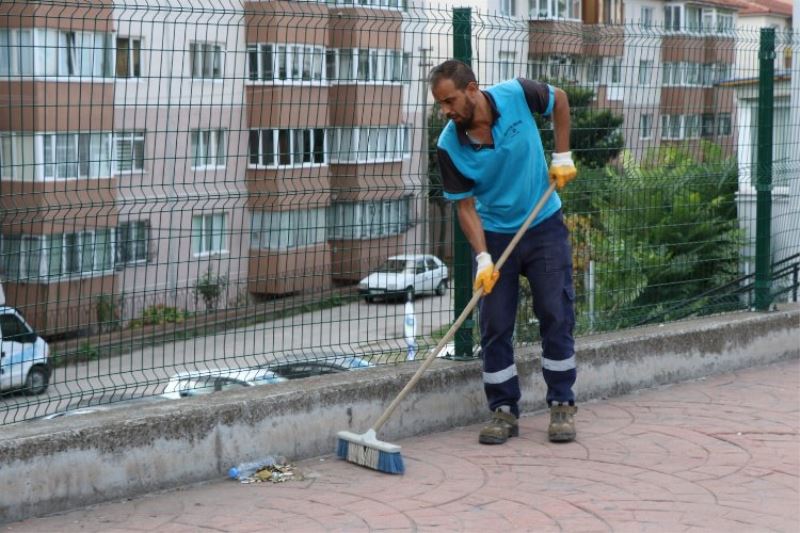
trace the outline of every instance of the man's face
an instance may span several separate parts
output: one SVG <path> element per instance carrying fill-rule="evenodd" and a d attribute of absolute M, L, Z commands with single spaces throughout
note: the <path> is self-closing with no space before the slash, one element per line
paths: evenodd
<path fill-rule="evenodd" d="M 473 121 L 474 115 L 476 95 L 479 91 L 476 83 L 472 82 L 468 84 L 466 88 L 462 90 L 457 88 L 452 80 L 444 78 L 439 80 L 432 88 L 432 94 L 441 107 L 441 113 L 448 118 L 460 126 L 468 129 Z"/>

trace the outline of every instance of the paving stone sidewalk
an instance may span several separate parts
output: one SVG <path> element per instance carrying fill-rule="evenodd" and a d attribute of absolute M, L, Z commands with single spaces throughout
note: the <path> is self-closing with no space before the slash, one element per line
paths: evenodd
<path fill-rule="evenodd" d="M 482 446 L 477 443 L 478 425 L 401 441 L 407 471 L 404 476 L 390 476 L 349 464 L 332 456 L 300 462 L 296 467 L 306 479 L 280 484 L 243 484 L 223 480 L 2 526 L 1 531 L 117 532 L 148 531 L 178 532 L 213 531 L 505 531 L 627 531 L 800 532 L 800 362 L 792 361 L 580 405 L 578 416 L 579 439 L 576 443 L 555 445 L 546 440 L 547 415 L 541 412 L 521 418 L 521 436 L 501 446 Z"/>

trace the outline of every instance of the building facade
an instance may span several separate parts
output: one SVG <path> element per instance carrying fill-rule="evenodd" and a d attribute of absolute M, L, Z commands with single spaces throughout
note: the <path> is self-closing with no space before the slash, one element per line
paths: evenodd
<path fill-rule="evenodd" d="M 204 308 L 197 289 L 199 281 L 222 286 L 221 305 L 327 288 L 358 279 L 392 253 L 420 250 L 425 246 L 417 216 L 424 208 L 421 126 L 425 111 L 419 79 L 420 50 L 426 50 L 426 35 L 411 30 L 407 5 L 399 0 L 265 1 L 207 0 L 163 3 L 156 10 L 145 0 L 107 1 L 72 5 L 33 2 L 0 5 L 0 91 L 7 104 L 0 109 L 0 187 L 2 275 L 8 301 L 24 310 L 36 327 L 51 335 L 85 329 L 95 323 L 134 318 L 155 305 L 191 310 Z"/>

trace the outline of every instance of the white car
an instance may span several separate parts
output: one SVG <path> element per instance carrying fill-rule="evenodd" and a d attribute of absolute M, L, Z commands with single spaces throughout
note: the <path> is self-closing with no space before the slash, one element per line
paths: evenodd
<path fill-rule="evenodd" d="M 377 297 L 402 297 L 408 300 L 418 294 L 429 293 L 444 295 L 446 290 L 449 277 L 448 267 L 437 257 L 432 255 L 415 254 L 411 255 L 399 255 L 388 258 L 384 263 L 359 282 L 359 294 L 363 296 L 367 302 L 372 302 Z"/>
<path fill-rule="evenodd" d="M 28 394 L 40 394 L 46 391 L 51 373 L 49 357 L 49 345 L 28 324 L 15 308 L 0 304 L 0 391 L 21 389 Z"/>
<path fill-rule="evenodd" d="M 181 372 L 171 377 L 161 397 L 172 399 L 208 394 L 219 391 L 224 390 L 285 382 L 287 379 L 278 375 L 274 372 L 263 368 L 247 368 L 243 369 L 213 369 Z"/>

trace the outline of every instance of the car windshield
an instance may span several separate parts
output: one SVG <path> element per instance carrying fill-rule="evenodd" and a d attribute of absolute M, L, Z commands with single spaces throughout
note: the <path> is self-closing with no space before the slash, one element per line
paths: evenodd
<path fill-rule="evenodd" d="M 406 269 L 408 264 L 406 260 L 394 259 L 389 259 L 381 265 L 375 272 L 392 273 L 398 273 L 402 272 Z"/>

